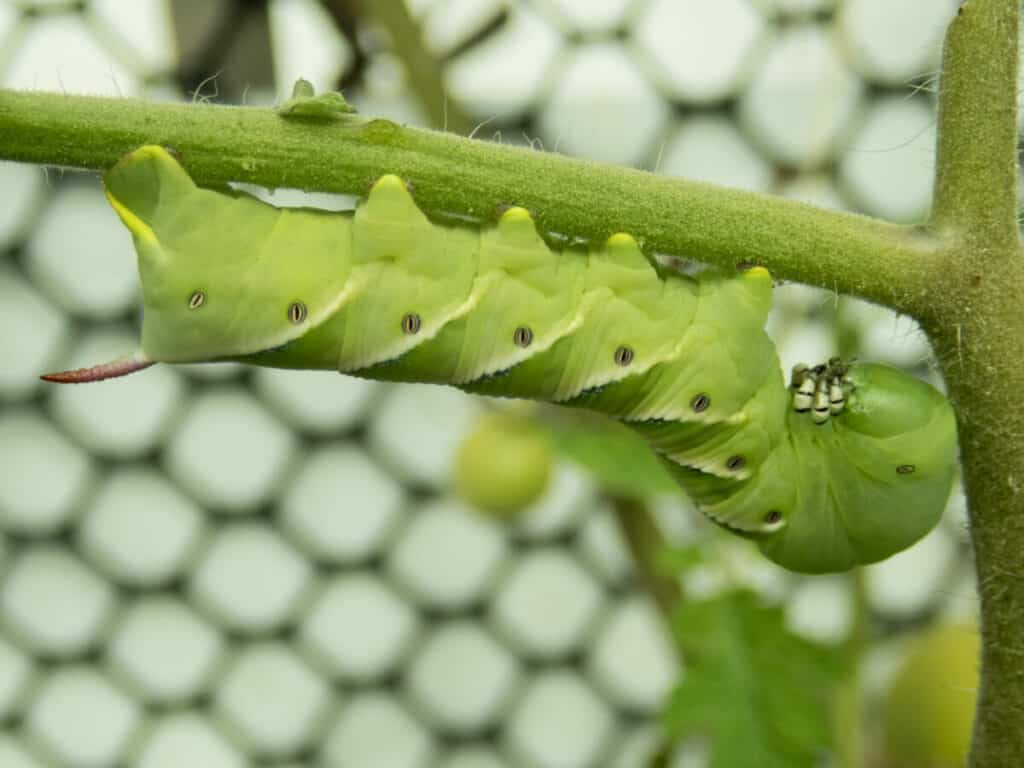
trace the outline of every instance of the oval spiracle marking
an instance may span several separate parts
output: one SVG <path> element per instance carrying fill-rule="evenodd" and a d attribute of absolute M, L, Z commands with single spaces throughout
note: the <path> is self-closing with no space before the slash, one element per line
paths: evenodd
<path fill-rule="evenodd" d="M 533 334 L 531 328 L 524 326 L 520 326 L 515 329 L 513 336 L 514 345 L 523 348 L 529 347 L 533 339 Z"/>
<path fill-rule="evenodd" d="M 195 290 L 189 298 L 188 307 L 191 311 L 199 308 L 205 303 L 206 295 L 204 291 L 200 290 Z"/>
<path fill-rule="evenodd" d="M 421 319 L 419 315 L 415 313 L 409 313 L 404 315 L 401 321 L 401 328 L 403 332 L 408 335 L 414 335 L 419 332 L 421 325 Z"/>
<path fill-rule="evenodd" d="M 287 314 L 289 321 L 293 324 L 300 324 L 306 319 L 308 312 L 305 304 L 301 302 L 294 302 L 289 305 Z"/>
<path fill-rule="evenodd" d="M 700 413 L 708 409 L 711 403 L 710 397 L 705 393 L 699 393 L 692 398 L 690 402 L 691 409 L 696 413 Z"/>

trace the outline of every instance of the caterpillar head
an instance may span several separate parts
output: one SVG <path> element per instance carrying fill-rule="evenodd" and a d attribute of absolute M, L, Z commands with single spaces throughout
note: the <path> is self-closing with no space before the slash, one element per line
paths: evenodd
<path fill-rule="evenodd" d="M 889 366 L 857 362 L 844 371 L 844 382 L 849 393 L 841 413 L 820 424 L 810 414 L 792 410 L 789 420 L 794 467 L 801 476 L 796 482 L 805 490 L 804 497 L 795 501 L 793 509 L 783 510 L 786 525 L 757 541 L 767 557 L 792 570 L 807 572 L 835 571 L 880 561 L 912 545 L 934 528 L 943 513 L 955 473 L 957 448 L 955 417 L 950 403 L 931 385 Z"/>

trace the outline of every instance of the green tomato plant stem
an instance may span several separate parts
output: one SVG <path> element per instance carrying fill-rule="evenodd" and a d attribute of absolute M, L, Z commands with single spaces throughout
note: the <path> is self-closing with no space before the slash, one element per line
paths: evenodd
<path fill-rule="evenodd" d="M 666 624 L 665 631 L 671 635 L 671 616 L 684 597 L 682 585 L 679 580 L 665 573 L 658 565 L 658 557 L 670 547 L 656 521 L 652 510 L 646 502 L 637 499 L 620 496 L 611 496 L 610 501 L 621 533 L 631 555 L 639 583 L 652 598 Z"/>
<path fill-rule="evenodd" d="M 763 264 L 776 276 L 874 300 L 917 318 L 930 336 L 957 414 L 981 609 L 982 675 L 971 768 L 998 768 L 1018 764 L 1024 749 L 1024 407 L 1024 260 L 1016 213 L 1016 131 L 1019 0 L 964 0 L 946 35 L 940 81 L 936 180 L 931 220 L 915 228 L 818 208 L 779 198 L 402 126 L 386 120 L 352 116 L 323 119 L 283 118 L 272 109 L 180 104 L 0 90 L 0 159 L 102 171 L 140 144 L 155 143 L 173 147 L 194 179 L 211 187 L 236 180 L 268 186 L 362 194 L 381 173 L 396 173 L 409 181 L 418 205 L 434 215 L 465 215 L 489 223 L 504 206 L 521 205 L 532 211 L 546 232 L 599 241 L 618 231 L 632 232 L 648 249 L 721 265 Z"/>
<path fill-rule="evenodd" d="M 914 311 L 931 339 L 956 413 L 980 603 L 982 643 L 980 688 L 970 762 L 972 768 L 1018 765 L 1024 752 L 1024 410 L 1019 403 L 1024 384 L 1024 260 L 1017 218 L 1017 118 L 1020 0 L 966 0 L 948 30 L 943 51 L 938 122 L 937 167 L 931 232 L 943 242 L 940 262 Z"/>
<path fill-rule="evenodd" d="M 507 146 L 355 116 L 324 120 L 283 119 L 272 109 L 183 104 L 0 90 L 0 158 L 101 171 L 140 144 L 155 143 L 175 148 L 193 179 L 210 187 L 237 180 L 265 186 L 363 194 L 380 174 L 395 173 L 408 181 L 419 206 L 427 212 L 460 214 L 491 222 L 503 208 L 518 204 L 532 211 L 545 231 L 600 241 L 617 232 L 630 232 L 651 250 L 731 266 L 743 261 L 767 265 L 777 277 L 796 279 L 894 304 L 921 293 L 940 244 L 923 231 L 775 197 L 611 166 L 525 148 Z"/>
<path fill-rule="evenodd" d="M 846 575 L 851 601 L 851 620 L 848 632 L 842 643 L 843 652 L 846 658 L 846 675 L 837 687 L 833 704 L 836 763 L 839 768 L 863 768 L 867 763 L 865 753 L 865 725 L 862 677 L 862 665 L 870 640 L 870 620 L 866 581 L 863 568 L 856 568 Z"/>
<path fill-rule="evenodd" d="M 421 29 L 405 2 L 383 2 L 371 0 L 326 0 L 327 10 L 340 18 L 368 17 L 381 26 L 392 39 L 391 49 L 402 59 L 406 75 L 433 127 L 457 134 L 465 134 L 472 130 L 473 124 L 455 101 L 450 98 L 445 90 L 442 64 L 426 46 Z"/>

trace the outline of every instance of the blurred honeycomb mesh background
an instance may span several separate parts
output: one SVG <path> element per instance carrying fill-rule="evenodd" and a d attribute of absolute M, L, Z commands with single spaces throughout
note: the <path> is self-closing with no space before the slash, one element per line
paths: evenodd
<path fill-rule="evenodd" d="M 666 630 L 638 584 L 613 517 L 585 473 L 560 463 L 548 494 L 517 523 L 502 527 L 462 507 L 448 492 L 451 456 L 485 404 L 448 388 L 387 386 L 325 373 L 251 371 L 228 365 L 154 368 L 143 375 L 91 387 L 57 388 L 39 383 L 38 373 L 111 358 L 132 348 L 140 302 L 130 240 L 106 205 L 96 176 L 0 163 L 0 766 L 374 766 L 413 768 L 641 766 L 659 745 L 658 711 L 680 668 Z M 341 87 L 363 113 L 725 184 L 912 223 L 927 213 L 934 150 L 934 82 L 942 30 L 956 2 L 903 0 L 409 0 L 413 27 L 394 3 L 341 0 L 52 0 L 0 0 L 0 83 L 8 87 L 255 104 L 282 99 L 301 75 L 321 89 Z M 913 324 L 870 305 L 795 286 L 781 286 L 770 325 L 786 365 L 843 351 L 895 363 L 930 377 L 928 345 Z M 955 496 L 944 524 L 910 551 L 865 572 L 873 617 L 892 635 L 940 614 L 970 615 L 974 608 L 961 500 Z M 852 611 L 845 577 L 807 579 L 783 575 L 731 540 L 749 583 L 786 600 L 791 625 L 819 639 L 841 639 Z M 677 539 L 700 524 L 679 498 L 658 504 L 659 517 Z M 700 765 L 700 752 L 683 748 L 674 765 Z M 443 77 L 445 96 L 430 92 L 431 67 Z M 270 200 L 295 203 L 299 195 L 278 190 Z"/>

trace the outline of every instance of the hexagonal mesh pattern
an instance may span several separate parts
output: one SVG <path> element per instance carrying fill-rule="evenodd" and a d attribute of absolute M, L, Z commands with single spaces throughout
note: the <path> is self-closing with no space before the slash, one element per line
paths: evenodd
<path fill-rule="evenodd" d="M 504 527 L 471 511 L 448 493 L 452 456 L 484 405 L 451 389 L 384 385 L 322 373 L 243 370 L 234 365 L 169 367 L 91 387 L 53 388 L 36 381 L 39 372 L 111 358 L 132 348 L 139 296 L 131 242 L 104 201 L 96 179 L 0 163 L 0 702 L 0 766 L 225 766 L 302 764 L 423 768 L 640 766 L 658 746 L 657 715 L 679 665 L 659 616 L 637 585 L 615 521 L 582 471 L 560 464 L 548 493 L 518 522 Z M 429 48 L 442 58 L 449 96 L 478 122 L 475 134 L 914 222 L 928 206 L 934 122 L 929 86 L 953 0 L 847 0 L 838 11 L 831 0 L 522 0 L 410 0 Z M 0 78 L 5 86 L 158 97 L 189 89 L 247 103 L 268 103 L 301 74 L 323 89 L 346 83 L 363 112 L 421 122 L 423 114 L 380 30 L 360 28 L 359 51 L 337 30 L 330 10 L 343 4 L 310 0 L 21 2 L 0 4 Z M 833 353 L 836 314 L 862 338 L 862 355 L 925 369 L 929 351 L 917 329 L 883 310 L 796 286 L 780 287 L 770 327 L 786 364 Z M 948 521 L 913 550 L 869 571 L 868 588 L 877 612 L 898 622 L 971 607 L 967 572 L 956 565 L 963 517 L 954 501 Z M 792 625 L 817 637 L 838 638 L 850 617 L 842 586 L 834 580 L 790 579 Z M 665 523 L 679 527 L 683 512 L 666 501 Z"/>

